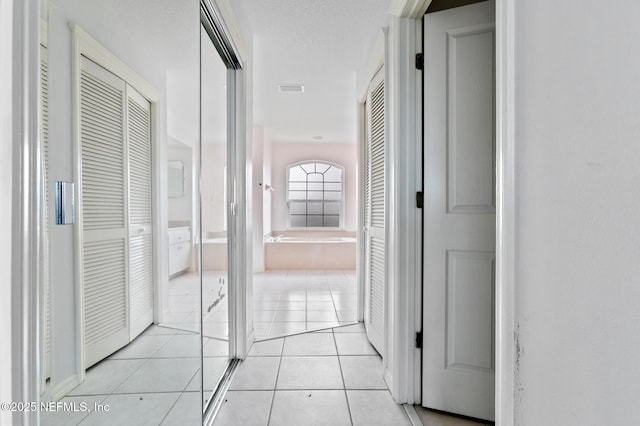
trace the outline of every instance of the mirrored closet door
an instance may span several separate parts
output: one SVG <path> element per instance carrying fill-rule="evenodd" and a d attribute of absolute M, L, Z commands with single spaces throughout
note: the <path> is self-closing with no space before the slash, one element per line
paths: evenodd
<path fill-rule="evenodd" d="M 43 241 L 45 257 L 42 284 L 41 341 L 42 402 L 62 402 L 67 409 L 41 413 L 41 424 L 161 424 L 202 425 L 203 399 L 202 290 L 199 257 L 199 209 L 200 91 L 200 1 L 147 0 L 127 1 L 99 0 L 43 0 L 41 31 L 41 119 L 43 163 Z"/>
<path fill-rule="evenodd" d="M 235 350 L 235 312 L 237 275 L 238 267 L 235 262 L 236 228 L 236 144 L 238 140 L 236 133 L 236 80 L 240 66 L 235 50 L 227 37 L 218 11 L 213 3 L 203 0 L 201 9 L 200 48 L 200 96 L 199 203 L 198 242 L 199 260 L 198 265 L 201 273 L 203 372 L 203 397 L 205 401 L 205 417 L 210 420 L 218 408 L 230 375 L 238 362 Z"/>
<path fill-rule="evenodd" d="M 225 372 L 229 363 L 229 294 L 228 251 L 229 242 L 228 223 L 228 182 L 227 93 L 227 70 L 204 27 L 201 27 L 201 141 L 199 154 L 200 174 L 200 215 L 198 239 L 198 248 L 200 256 L 199 266 L 201 274 L 202 304 L 203 388 L 205 402 L 209 400 Z"/>

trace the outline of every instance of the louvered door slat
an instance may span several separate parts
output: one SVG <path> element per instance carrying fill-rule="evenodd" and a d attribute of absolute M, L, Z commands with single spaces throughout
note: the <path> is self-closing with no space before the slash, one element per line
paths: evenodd
<path fill-rule="evenodd" d="M 152 272 L 152 243 L 151 234 L 138 237 L 132 237 L 130 243 L 130 287 L 132 334 L 136 334 L 136 324 L 142 324 L 137 327 L 138 333 L 144 330 L 153 320 L 153 301 Z"/>
<path fill-rule="evenodd" d="M 50 200 L 49 185 L 50 176 L 49 173 L 49 98 L 48 75 L 48 53 L 45 47 L 41 45 L 41 67 L 40 72 L 41 92 L 41 129 L 44 200 L 43 206 L 45 253 L 44 258 L 44 302 L 43 306 L 44 312 L 44 342 L 42 368 L 42 373 L 44 381 L 51 376 L 51 288 L 49 269 L 49 241 L 50 231 L 49 214 L 50 210 L 49 205 Z"/>
<path fill-rule="evenodd" d="M 368 143 L 369 139 L 369 127 L 368 122 L 365 128 L 364 160 L 364 226 L 366 231 L 370 225 L 370 214 L 369 216 L 370 208 L 370 144 Z M 368 108 L 370 103 L 367 101 L 365 104 L 365 109 L 367 117 L 367 122 L 369 117 Z"/>
<path fill-rule="evenodd" d="M 370 280 L 371 284 L 370 299 L 371 306 L 370 313 L 370 324 L 374 329 L 382 330 L 384 326 L 384 240 L 375 238 L 371 238 L 371 273 Z"/>
<path fill-rule="evenodd" d="M 127 272 L 126 217 L 126 186 L 124 108 L 124 82 L 96 64 L 83 57 L 80 76 L 80 159 L 81 175 L 80 188 L 81 192 L 83 245 L 82 252 L 85 356 L 85 368 L 90 366 L 114 352 L 129 342 L 129 324 Z"/>
<path fill-rule="evenodd" d="M 151 223 L 151 159 L 150 142 L 151 138 L 150 129 L 150 111 L 146 111 L 134 100 L 130 98 L 128 101 L 128 135 L 130 182 L 130 225 L 147 225 Z"/>
<path fill-rule="evenodd" d="M 365 323 L 369 340 L 379 352 L 383 354 L 384 329 L 385 271 L 385 134 L 384 82 L 382 69 L 374 78 L 370 85 L 367 103 L 367 140 L 365 152 L 367 163 L 365 171 L 367 176 L 365 200 L 366 204 L 365 211 L 367 215 L 366 252 L 366 297 Z"/>
<path fill-rule="evenodd" d="M 380 82 L 371 93 L 373 107 L 371 111 L 371 149 L 372 153 L 371 174 L 371 203 L 371 226 L 384 227 L 384 181 L 385 177 L 384 172 L 384 151 L 385 147 L 384 132 L 384 82 Z"/>
<path fill-rule="evenodd" d="M 127 327 L 126 296 L 126 288 L 124 284 L 126 277 L 125 248 L 123 239 L 118 239 L 113 241 L 86 243 L 84 253 L 84 275 L 85 339 L 85 344 L 88 348 L 99 343 Z M 111 254 L 111 261 L 103 263 L 102 258 Z M 98 356 L 98 360 L 103 357 Z"/>
<path fill-rule="evenodd" d="M 98 79 L 90 75 L 88 71 L 81 70 L 81 97 L 84 100 L 92 98 L 92 102 L 83 102 L 81 109 L 82 167 L 83 221 L 84 231 L 99 229 L 124 228 L 125 224 L 125 186 L 123 145 L 124 137 L 122 106 L 123 93 L 119 92 L 120 100 L 115 100 L 114 96 L 118 93 L 117 89 L 105 83 L 91 91 L 85 89 L 89 81 L 94 88 L 98 83 Z M 112 195 L 118 199 L 105 199 L 102 195 Z M 100 130 L 103 128 L 110 128 L 109 133 Z M 90 203 L 95 200 L 99 203 Z M 108 206 L 114 207 L 108 210 Z"/>
<path fill-rule="evenodd" d="M 152 269 L 153 259 L 151 225 L 152 221 L 151 172 L 151 110 L 150 103 L 131 87 L 127 87 L 127 134 L 129 185 L 129 228 L 130 232 L 129 251 L 130 290 L 131 334 L 132 339 L 153 322 L 153 273 Z"/>

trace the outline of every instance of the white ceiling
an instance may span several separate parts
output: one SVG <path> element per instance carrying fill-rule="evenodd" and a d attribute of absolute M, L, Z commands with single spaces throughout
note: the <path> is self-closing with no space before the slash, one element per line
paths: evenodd
<path fill-rule="evenodd" d="M 234 7 L 240 8 L 238 15 L 245 17 L 253 31 L 254 75 L 254 121 L 264 126 L 271 140 L 275 142 L 314 142 L 313 136 L 323 136 L 322 142 L 355 143 L 357 131 L 356 71 L 360 69 L 387 19 L 389 0 L 238 0 L 233 2 Z M 278 93 L 278 84 L 304 84 L 304 93 Z"/>
<path fill-rule="evenodd" d="M 230 4 L 237 9 L 237 15 L 253 30 L 254 72 L 254 121 L 264 126 L 271 140 L 278 142 L 316 142 L 312 136 L 323 136 L 322 142 L 355 143 L 357 131 L 356 71 L 361 69 L 387 21 L 388 0 L 231 0 Z M 61 14 L 55 8 L 65 9 L 68 20 L 79 23 L 101 42 L 158 88 L 166 90 L 169 140 L 178 140 L 189 145 L 197 139 L 197 126 L 192 121 L 197 115 L 197 75 L 198 63 L 197 40 L 198 1 L 178 2 L 173 0 L 58 0 L 51 14 L 56 17 Z M 204 66 L 211 68 L 210 109 L 225 108 L 221 101 L 224 90 L 218 66 L 212 59 L 216 54 L 212 50 L 203 56 Z M 224 141 L 221 120 L 203 117 L 203 131 L 212 137 L 204 142 Z M 304 94 L 279 93 L 277 84 L 304 84 Z"/>

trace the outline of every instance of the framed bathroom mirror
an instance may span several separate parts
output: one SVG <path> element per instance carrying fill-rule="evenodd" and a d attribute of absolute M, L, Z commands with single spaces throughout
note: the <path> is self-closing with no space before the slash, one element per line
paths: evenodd
<path fill-rule="evenodd" d="M 168 171 L 167 175 L 168 183 L 168 197 L 172 198 L 176 198 L 181 197 L 185 195 L 185 186 L 184 163 L 181 161 L 175 160 L 177 161 L 168 161 Z"/>

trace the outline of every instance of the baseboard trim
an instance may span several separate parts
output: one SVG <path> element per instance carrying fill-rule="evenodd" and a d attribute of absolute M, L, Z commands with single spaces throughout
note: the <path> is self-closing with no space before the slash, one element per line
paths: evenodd
<path fill-rule="evenodd" d="M 403 404 L 403 407 L 409 418 L 411 422 L 412 426 L 423 426 L 423 425 L 413 405 L 409 404 Z"/>
<path fill-rule="evenodd" d="M 78 378 L 76 374 L 70 376 L 59 383 L 51 390 L 51 399 L 56 402 L 66 396 L 76 387 L 80 384 Z"/>

